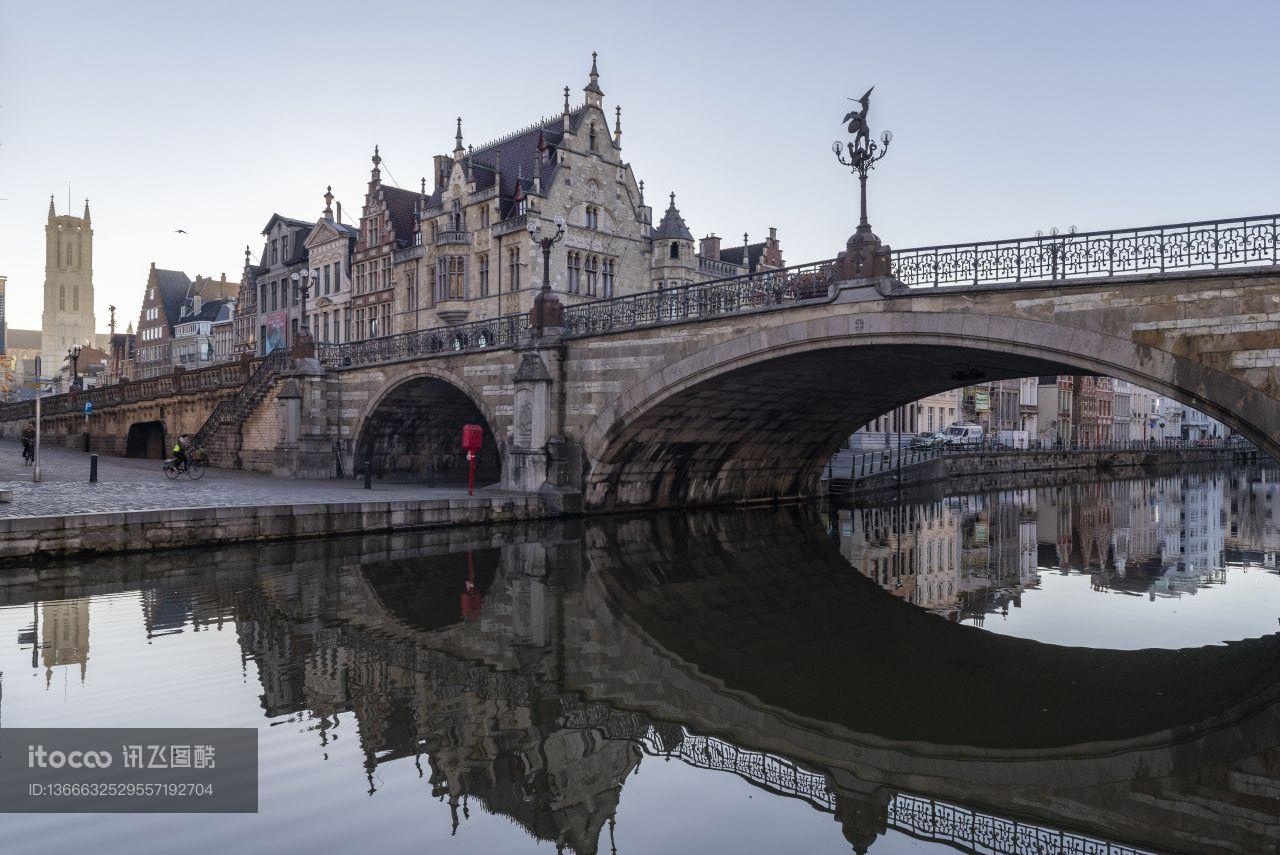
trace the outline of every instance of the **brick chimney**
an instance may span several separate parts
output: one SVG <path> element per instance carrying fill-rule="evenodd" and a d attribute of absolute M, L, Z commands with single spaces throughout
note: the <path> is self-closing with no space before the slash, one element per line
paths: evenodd
<path fill-rule="evenodd" d="M 709 234 L 701 240 L 699 246 L 699 254 L 704 257 L 714 260 L 720 260 L 720 244 L 721 238 L 713 234 Z"/>

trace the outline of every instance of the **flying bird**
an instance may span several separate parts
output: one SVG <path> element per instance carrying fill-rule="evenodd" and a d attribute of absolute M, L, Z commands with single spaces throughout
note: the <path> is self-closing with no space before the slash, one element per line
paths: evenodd
<path fill-rule="evenodd" d="M 175 233 L 183 234 L 187 234 L 189 233 L 185 230 L 181 229 L 177 229 L 176 231 L 175 229 Z"/>

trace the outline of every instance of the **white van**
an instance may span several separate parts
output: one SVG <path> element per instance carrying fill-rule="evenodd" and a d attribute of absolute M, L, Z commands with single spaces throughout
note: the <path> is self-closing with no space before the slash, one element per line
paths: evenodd
<path fill-rule="evenodd" d="M 979 445 L 983 442 L 984 431 L 981 425 L 958 423 L 949 427 L 945 433 L 947 446 L 956 446 Z"/>

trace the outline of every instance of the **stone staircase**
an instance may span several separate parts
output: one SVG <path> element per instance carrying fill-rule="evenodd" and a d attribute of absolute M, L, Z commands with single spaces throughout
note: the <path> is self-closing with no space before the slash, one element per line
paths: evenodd
<path fill-rule="evenodd" d="M 205 450 L 212 465 L 229 468 L 236 468 L 241 442 L 241 428 L 257 407 L 271 391 L 279 375 L 290 363 L 290 358 L 286 351 L 279 350 L 266 357 L 234 396 L 218 403 L 193 438 L 192 447 Z"/>

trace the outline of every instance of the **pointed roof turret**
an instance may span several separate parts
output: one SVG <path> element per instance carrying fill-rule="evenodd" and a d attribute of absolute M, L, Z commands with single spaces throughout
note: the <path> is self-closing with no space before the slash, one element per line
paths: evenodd
<path fill-rule="evenodd" d="M 615 146 L 620 147 L 621 136 L 622 132 L 621 127 L 621 107 L 619 105 L 615 107 L 615 117 L 614 140 Z"/>
<path fill-rule="evenodd" d="M 328 185 L 324 195 L 325 203 L 325 207 L 323 210 L 323 215 L 325 219 L 332 219 L 332 205 L 333 197 L 331 185 Z"/>
<path fill-rule="evenodd" d="M 89 203 L 89 199 L 85 198 L 85 204 L 83 218 L 86 224 L 91 222 L 90 208 Z"/>
<path fill-rule="evenodd" d="M 56 213 L 54 203 L 54 196 L 55 195 L 51 194 L 48 212 L 48 219 L 52 220 L 56 217 Z"/>
<path fill-rule="evenodd" d="M 670 204 L 658 226 L 654 231 L 653 235 L 654 239 L 681 240 L 693 241 L 693 237 L 675 204 L 675 195 L 673 191 L 670 195 Z"/>
<path fill-rule="evenodd" d="M 462 128 L 462 119 L 458 116 L 457 121 L 454 152 L 455 160 L 460 159 L 464 151 Z"/>
<path fill-rule="evenodd" d="M 592 64 L 589 76 L 589 82 L 584 89 L 587 104 L 599 108 L 602 106 L 602 100 L 603 92 L 599 85 L 599 73 L 597 67 L 597 52 L 592 52 Z"/>

